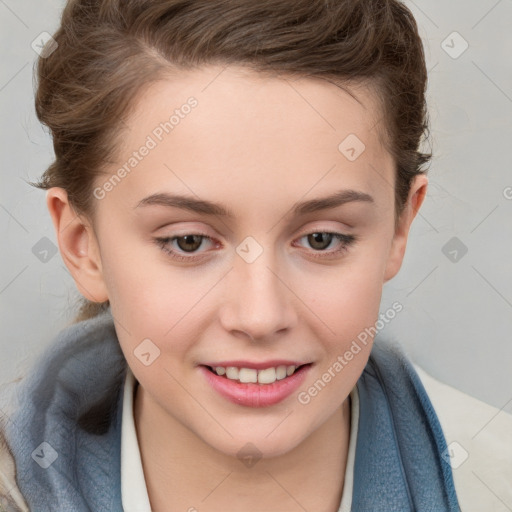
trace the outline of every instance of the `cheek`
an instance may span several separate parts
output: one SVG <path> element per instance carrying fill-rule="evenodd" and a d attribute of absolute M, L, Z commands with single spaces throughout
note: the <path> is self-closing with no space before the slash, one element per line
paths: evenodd
<path fill-rule="evenodd" d="M 138 252 L 133 251 L 121 257 L 122 251 L 106 251 L 104 255 L 104 271 L 111 307 L 122 348 L 128 358 L 143 340 L 150 339 L 160 348 L 162 355 L 184 353 L 196 340 L 204 324 L 210 316 L 206 296 L 219 280 L 219 276 L 213 272 L 205 271 L 203 276 L 198 276 L 197 270 L 190 269 L 186 270 L 167 265 L 164 258 L 157 253 L 149 254 L 147 250 Z M 198 319 L 198 311 L 202 313 Z"/>
<path fill-rule="evenodd" d="M 320 319 L 323 326 L 316 334 L 317 338 L 322 341 L 324 355 L 318 369 L 319 378 L 311 388 L 301 390 L 304 394 L 297 397 L 302 405 L 311 403 L 319 415 L 332 413 L 341 398 L 347 396 L 363 371 L 368 359 L 373 342 L 374 328 L 378 319 L 382 290 L 382 275 L 386 262 L 387 246 L 382 239 L 355 252 L 338 267 L 327 268 L 314 277 L 310 276 L 302 288 L 303 300 Z"/>
<path fill-rule="evenodd" d="M 301 298 L 323 322 L 336 337 L 342 336 L 345 340 L 357 335 L 364 328 L 374 324 L 379 312 L 383 284 L 382 275 L 385 264 L 384 258 L 378 257 L 379 252 L 368 251 L 367 255 L 361 252 L 353 256 L 338 267 L 331 267 L 313 275 L 301 274 L 304 283 L 301 289 Z"/>
<path fill-rule="evenodd" d="M 311 310 L 320 318 L 322 326 L 316 334 L 323 346 L 324 352 L 317 369 L 314 379 L 298 391 L 297 399 L 301 407 L 316 419 L 312 427 L 317 427 L 330 417 L 353 388 L 365 368 L 372 348 L 374 331 L 372 330 L 378 318 L 382 289 L 382 266 L 377 258 L 362 258 L 358 261 L 325 275 L 323 279 L 316 279 L 315 292 L 310 291 L 308 297 L 304 302 L 311 304 Z"/>

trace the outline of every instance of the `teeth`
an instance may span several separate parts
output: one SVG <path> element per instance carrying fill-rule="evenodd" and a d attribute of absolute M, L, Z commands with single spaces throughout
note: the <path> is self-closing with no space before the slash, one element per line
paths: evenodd
<path fill-rule="evenodd" d="M 234 367 L 227 367 L 226 370 L 226 377 L 233 380 L 238 380 L 239 376 L 239 372 L 238 368 Z"/>
<path fill-rule="evenodd" d="M 282 365 L 276 368 L 276 376 L 277 380 L 281 380 L 285 378 L 287 375 L 286 366 Z"/>
<path fill-rule="evenodd" d="M 263 384 L 268 384 L 272 383 L 276 381 L 276 369 L 274 368 L 269 368 L 267 369 L 261 370 L 258 372 L 257 379 L 258 383 Z"/>
<path fill-rule="evenodd" d="M 279 366 L 260 370 L 245 368 L 229 367 L 225 368 L 220 366 L 214 368 L 217 375 L 221 376 L 225 375 L 229 380 L 238 380 L 242 383 L 248 383 L 271 384 L 277 380 L 281 380 L 293 374 L 297 367 L 293 365 L 285 366 L 284 364 Z"/>
<path fill-rule="evenodd" d="M 255 369 L 240 368 L 238 378 L 242 383 L 256 383 L 258 380 L 258 371 Z"/>

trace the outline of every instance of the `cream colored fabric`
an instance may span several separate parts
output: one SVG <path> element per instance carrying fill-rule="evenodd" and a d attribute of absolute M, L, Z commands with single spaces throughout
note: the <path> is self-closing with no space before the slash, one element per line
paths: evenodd
<path fill-rule="evenodd" d="M 17 486 L 15 478 L 15 468 L 14 461 L 3 436 L 0 428 L 0 512 L 8 511 L 9 512 L 28 512 L 28 508 Z"/>
<path fill-rule="evenodd" d="M 415 366 L 440 421 L 451 455 L 451 463 L 455 486 L 462 512 L 510 512 L 512 508 L 512 416 L 500 410 L 436 380 L 419 367 Z"/>

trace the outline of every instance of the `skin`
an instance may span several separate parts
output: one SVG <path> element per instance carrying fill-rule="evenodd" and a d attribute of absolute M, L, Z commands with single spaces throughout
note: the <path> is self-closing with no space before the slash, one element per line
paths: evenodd
<path fill-rule="evenodd" d="M 404 211 L 395 229 L 393 159 L 382 143 L 381 113 L 374 92 L 361 86 L 353 90 L 357 99 L 324 79 L 268 77 L 242 67 L 212 67 L 187 72 L 152 84 L 139 99 L 126 124 L 117 159 L 95 183 L 100 187 L 171 113 L 193 95 L 199 103 L 117 186 L 94 204 L 94 219 L 76 215 L 63 188 L 49 189 L 46 199 L 57 233 L 61 254 L 81 293 L 92 301 L 110 300 L 120 345 L 139 384 L 133 410 L 152 510 L 245 511 L 337 511 L 341 500 L 350 432 L 350 403 L 348 396 L 367 363 L 371 342 L 306 406 L 298 402 L 297 395 L 312 385 L 349 347 L 358 334 L 377 321 L 383 284 L 399 272 L 411 223 L 426 195 L 427 179 L 423 174 L 414 179 Z M 197 364 L 236 358 L 262 362 L 276 357 L 314 363 L 303 386 L 284 401 L 271 407 L 251 408 L 230 403 L 209 387 Z M 158 205 L 136 207 L 145 196 L 164 192 L 220 203 L 233 213 L 232 219 Z M 298 216 L 291 213 L 295 203 L 329 196 L 345 188 L 369 194 L 374 201 L 352 201 L 339 206 Z M 200 233 L 209 236 L 194 253 L 187 253 L 176 241 L 166 244 L 184 256 L 199 256 L 188 263 L 171 258 L 154 239 Z M 356 241 L 344 248 L 335 238 L 320 251 L 308 233 L 354 234 Z M 355 134 L 367 147 L 352 163 L 337 148 L 349 134 Z M 250 264 L 234 251 L 247 236 L 253 237 L 264 251 Z M 160 349 L 160 356 L 147 367 L 133 353 L 146 337 Z M 264 457 L 248 469 L 237 457 L 238 451 L 250 441 Z"/>

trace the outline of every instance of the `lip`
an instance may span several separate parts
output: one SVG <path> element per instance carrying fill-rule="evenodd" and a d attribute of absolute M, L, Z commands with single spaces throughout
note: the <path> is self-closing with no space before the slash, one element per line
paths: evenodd
<path fill-rule="evenodd" d="M 271 384 L 241 383 L 222 376 L 218 376 L 203 365 L 199 366 L 199 369 L 205 377 L 210 386 L 217 392 L 226 399 L 235 404 L 250 407 L 266 407 L 274 405 L 288 398 L 303 382 L 312 366 L 312 364 L 308 363 L 297 370 L 293 375 L 277 381 Z M 262 368 L 276 365 L 274 360 L 269 366 L 267 361 Z M 242 361 L 238 361 L 234 365 L 232 360 L 228 366 L 237 366 Z M 238 367 L 251 368 L 250 366 L 244 366 L 247 362 Z M 216 366 L 222 366 L 227 363 L 223 363 Z M 284 365 L 287 362 L 280 362 Z"/>

